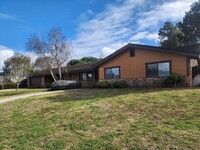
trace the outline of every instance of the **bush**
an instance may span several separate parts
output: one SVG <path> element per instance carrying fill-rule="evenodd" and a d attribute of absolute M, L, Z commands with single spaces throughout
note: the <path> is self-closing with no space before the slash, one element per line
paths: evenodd
<path fill-rule="evenodd" d="M 112 85 L 112 87 L 117 88 L 123 88 L 127 87 L 127 83 L 124 81 L 115 81 Z"/>
<path fill-rule="evenodd" d="M 96 88 L 111 88 L 111 84 L 109 82 L 105 81 L 99 81 L 101 82 L 96 82 L 95 85 Z"/>
<path fill-rule="evenodd" d="M 175 89 L 177 86 L 177 84 L 183 82 L 183 80 L 184 80 L 182 76 L 175 73 L 172 73 L 171 75 L 164 80 L 164 86 L 167 87 L 174 85 Z"/>
<path fill-rule="evenodd" d="M 59 80 L 52 83 L 51 91 L 52 90 L 63 90 L 68 89 L 81 88 L 82 87 L 82 83 L 78 81 L 72 80 Z"/>
<path fill-rule="evenodd" d="M 4 89 L 15 89 L 16 87 L 16 83 L 12 82 L 8 82 L 10 83 L 6 83 L 4 86 Z"/>
<path fill-rule="evenodd" d="M 127 87 L 127 83 L 124 81 L 116 81 L 112 83 L 111 83 L 107 81 L 99 81 L 101 82 L 96 82 L 94 87 L 99 88 L 123 88 Z"/>

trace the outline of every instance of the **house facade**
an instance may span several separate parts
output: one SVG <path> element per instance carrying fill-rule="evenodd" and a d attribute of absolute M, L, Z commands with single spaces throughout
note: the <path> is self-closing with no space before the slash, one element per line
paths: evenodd
<path fill-rule="evenodd" d="M 181 47 L 174 49 L 169 49 L 158 47 L 142 45 L 134 44 L 128 44 L 126 45 L 107 57 L 96 63 L 92 63 L 88 64 L 80 65 L 69 66 L 62 68 L 63 76 L 63 80 L 75 80 L 83 82 L 83 87 L 92 87 L 95 81 L 104 81 L 113 82 L 117 80 L 123 80 L 127 82 L 129 86 L 134 87 L 159 87 L 163 86 L 163 80 L 172 73 L 176 73 L 184 77 L 184 81 L 183 86 L 192 86 L 192 68 L 199 65 L 198 64 L 200 52 L 200 49 L 198 45 L 187 47 Z M 28 80 L 28 85 L 31 87 L 44 87 L 49 86 L 53 81 L 49 71 L 41 71 L 30 76 Z M 54 71 L 57 72 L 56 68 Z"/>

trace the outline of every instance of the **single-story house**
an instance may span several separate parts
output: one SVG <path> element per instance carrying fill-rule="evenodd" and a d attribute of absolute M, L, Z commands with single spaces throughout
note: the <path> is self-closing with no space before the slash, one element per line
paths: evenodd
<path fill-rule="evenodd" d="M 118 80 L 125 80 L 129 85 L 133 87 L 137 86 L 142 87 L 159 87 L 163 85 L 163 80 L 172 73 L 177 73 L 184 77 L 185 80 L 184 85 L 187 86 L 192 86 L 192 68 L 199 65 L 200 59 L 200 45 L 197 44 L 195 45 L 184 47 L 180 47 L 173 49 L 164 48 L 152 46 L 133 44 L 129 43 L 105 58 L 99 61 L 99 62 L 80 65 L 67 66 L 62 68 L 62 75 L 64 80 L 74 80 L 81 81 L 84 87 L 91 87 L 95 81 L 105 81 L 112 82 Z M 49 87 L 53 80 L 48 70 L 44 70 L 42 71 L 33 73 L 28 79 L 28 87 Z M 58 69 L 53 69 L 54 73 L 58 75 Z"/>

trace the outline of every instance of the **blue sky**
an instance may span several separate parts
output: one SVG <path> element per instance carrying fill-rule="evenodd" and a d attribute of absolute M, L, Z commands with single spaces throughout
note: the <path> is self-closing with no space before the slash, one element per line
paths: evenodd
<path fill-rule="evenodd" d="M 3 60 L 11 56 L 16 52 L 26 53 L 25 50 L 25 43 L 30 34 L 37 33 L 41 35 L 47 32 L 53 27 L 60 27 L 64 33 L 72 43 L 73 49 L 73 58 L 79 58 L 85 56 L 89 56 L 104 57 L 121 47 L 129 42 L 152 45 L 157 45 L 158 38 L 157 34 L 159 29 L 165 21 L 169 21 L 176 22 L 181 21 L 186 11 L 190 10 L 190 5 L 197 0 L 0 0 L 0 68 L 3 64 Z M 35 58 L 34 54 L 28 54 L 30 55 Z"/>

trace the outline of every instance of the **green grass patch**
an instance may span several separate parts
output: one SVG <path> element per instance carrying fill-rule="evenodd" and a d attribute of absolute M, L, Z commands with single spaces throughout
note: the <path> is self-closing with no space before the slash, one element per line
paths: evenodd
<path fill-rule="evenodd" d="M 199 149 L 200 117 L 200 89 L 85 89 L 81 90 L 69 90 L 63 93 L 57 93 L 56 95 L 38 96 L 6 103 L 0 105 L 0 149 L 74 149 L 87 150 L 106 149 L 110 150 L 123 149 L 194 149 Z"/>

